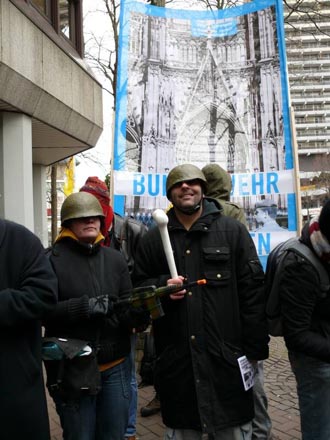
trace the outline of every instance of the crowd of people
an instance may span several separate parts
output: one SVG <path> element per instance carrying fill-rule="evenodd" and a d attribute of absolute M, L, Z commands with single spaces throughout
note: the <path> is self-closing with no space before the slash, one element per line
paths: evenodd
<path fill-rule="evenodd" d="M 67 197 L 61 208 L 61 230 L 50 248 L 45 250 L 35 235 L 22 226 L 4 219 L 0 219 L 0 293 L 1 337 L 0 374 L 1 439 L 49 440 L 50 436 L 43 378 L 42 359 L 46 370 L 46 385 L 60 419 L 64 440 L 136 440 L 137 388 L 135 358 L 136 334 L 152 326 L 155 359 L 152 374 L 159 407 L 165 427 L 164 440 L 201 440 L 206 434 L 210 440 L 271 439 L 271 422 L 267 409 L 267 399 L 263 386 L 263 360 L 267 359 L 269 339 L 265 307 L 264 273 L 241 208 L 230 201 L 231 179 L 227 172 L 216 164 L 210 164 L 201 169 L 191 164 L 181 164 L 170 170 L 166 183 L 166 193 L 169 203 L 167 228 L 178 275 L 172 274 L 159 228 L 149 222 L 149 230 L 134 220 L 118 218 L 111 208 L 109 192 L 104 182 L 96 177 L 89 177 L 80 191 Z M 298 256 L 291 254 L 281 276 L 281 294 L 284 336 L 297 386 L 303 440 L 330 440 L 330 295 L 321 296 L 317 274 L 309 262 Z M 319 257 L 330 276 L 330 200 L 319 215 L 304 226 L 300 239 Z M 173 284 L 178 286 L 175 291 L 161 297 L 162 312 L 159 318 L 151 320 L 150 301 L 132 301 L 133 286 L 143 292 Z M 275 220 L 277 206 L 265 199 L 255 207 L 259 229 L 280 230 Z"/>

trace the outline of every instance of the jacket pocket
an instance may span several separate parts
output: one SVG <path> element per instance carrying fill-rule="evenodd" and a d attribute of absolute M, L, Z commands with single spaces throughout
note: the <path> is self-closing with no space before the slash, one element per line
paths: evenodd
<path fill-rule="evenodd" d="M 213 383 L 214 388 L 218 394 L 219 400 L 234 399 L 241 395 L 242 397 L 245 393 L 238 362 L 238 358 L 243 355 L 242 350 L 226 343 L 221 343 L 217 352 L 212 354 L 212 371 L 214 372 Z"/>
<path fill-rule="evenodd" d="M 221 349 L 222 355 L 225 361 L 229 364 L 233 366 L 238 367 L 238 361 L 237 361 L 239 357 L 243 356 L 243 352 L 242 351 L 239 347 L 235 347 L 232 345 L 227 343 L 223 343 L 222 345 L 221 343 Z"/>
<path fill-rule="evenodd" d="M 230 264 L 230 251 L 228 247 L 215 246 L 213 247 L 204 247 L 202 250 L 204 270 L 205 277 L 208 281 L 209 286 L 216 285 L 225 285 L 229 283 L 231 277 Z"/>
<path fill-rule="evenodd" d="M 253 260 L 250 260 L 248 263 L 249 268 L 253 278 L 259 280 L 264 280 L 264 272 L 261 264 L 259 260 L 257 259 Z"/>
<path fill-rule="evenodd" d="M 203 259 L 207 262 L 228 262 L 230 258 L 230 252 L 229 248 L 225 247 L 218 246 L 216 247 L 204 247 L 202 251 L 203 253 Z"/>

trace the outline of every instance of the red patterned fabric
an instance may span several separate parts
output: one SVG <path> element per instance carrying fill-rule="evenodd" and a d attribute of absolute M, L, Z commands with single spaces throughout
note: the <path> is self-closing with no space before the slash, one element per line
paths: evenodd
<path fill-rule="evenodd" d="M 100 203 L 102 207 L 105 216 L 104 223 L 101 229 L 102 234 L 105 238 L 104 243 L 105 246 L 110 246 L 110 240 L 108 232 L 113 221 L 114 214 L 111 206 L 110 205 L 110 195 L 107 187 L 105 183 L 96 176 L 88 177 L 83 187 L 80 188 L 80 191 L 88 192 L 96 197 Z"/>

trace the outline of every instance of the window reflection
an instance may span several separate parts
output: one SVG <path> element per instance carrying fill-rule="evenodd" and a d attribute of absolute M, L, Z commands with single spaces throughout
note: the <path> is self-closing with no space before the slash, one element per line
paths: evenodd
<path fill-rule="evenodd" d="M 70 12 L 70 0 L 59 0 L 59 19 L 60 31 L 69 39 L 71 39 L 71 33 Z"/>
<path fill-rule="evenodd" d="M 68 42 L 77 50 L 79 54 L 83 55 L 82 19 L 82 4 L 83 0 L 11 0 L 19 5 L 24 2 L 29 5 L 28 13 L 31 15 L 32 19 L 38 23 L 38 25 L 44 25 L 43 21 L 39 19 L 38 14 L 46 18 L 57 34 L 63 37 L 67 40 L 65 44 Z"/>
<path fill-rule="evenodd" d="M 48 16 L 50 15 L 50 4 L 49 0 L 31 0 L 32 4 L 38 8 L 41 12 Z"/>

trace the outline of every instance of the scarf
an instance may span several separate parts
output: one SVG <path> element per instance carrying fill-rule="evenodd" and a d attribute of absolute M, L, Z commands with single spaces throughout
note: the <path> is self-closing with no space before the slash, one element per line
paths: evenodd
<path fill-rule="evenodd" d="M 68 237 L 76 241 L 79 241 L 76 236 L 69 228 L 63 227 L 62 227 L 60 231 L 60 232 L 56 238 L 55 242 L 61 241 L 63 239 Z M 99 233 L 95 240 L 93 244 L 95 245 L 104 240 L 104 236 L 100 233 Z"/>
<path fill-rule="evenodd" d="M 330 264 L 330 245 L 327 239 L 322 233 L 319 226 L 319 216 L 315 216 L 310 222 L 309 227 L 309 234 L 312 246 L 315 252 L 320 259 Z"/>

